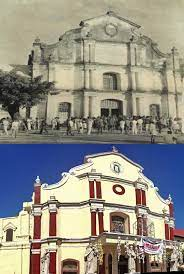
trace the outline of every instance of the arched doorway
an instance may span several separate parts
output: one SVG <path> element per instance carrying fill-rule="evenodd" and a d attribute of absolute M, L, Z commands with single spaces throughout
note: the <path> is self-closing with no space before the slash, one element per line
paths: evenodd
<path fill-rule="evenodd" d="M 108 256 L 108 274 L 112 274 L 112 256 L 110 253 Z"/>
<path fill-rule="evenodd" d="M 126 256 L 120 255 L 118 266 L 118 274 L 121 274 L 128 273 L 128 258 L 124 257 Z"/>
<path fill-rule="evenodd" d="M 157 104 L 151 104 L 150 107 L 150 116 L 155 117 L 160 117 L 160 106 Z"/>
<path fill-rule="evenodd" d="M 62 264 L 62 269 L 61 274 L 79 274 L 80 271 L 79 266 L 79 261 L 72 259 L 67 259 L 63 261 Z"/>
<path fill-rule="evenodd" d="M 58 115 L 60 122 L 60 123 L 64 123 L 71 115 L 71 104 L 67 102 L 63 102 L 59 104 L 58 107 Z"/>
<path fill-rule="evenodd" d="M 122 101 L 112 99 L 108 99 L 106 100 L 102 100 L 101 103 L 101 116 L 105 116 L 106 117 L 110 116 L 114 116 L 114 115 L 118 117 L 118 116 L 123 115 L 123 106 Z"/>

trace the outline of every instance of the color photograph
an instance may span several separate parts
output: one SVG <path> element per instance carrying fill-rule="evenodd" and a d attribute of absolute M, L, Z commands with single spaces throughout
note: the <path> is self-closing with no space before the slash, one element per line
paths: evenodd
<path fill-rule="evenodd" d="M 0 225 L 0 269 L 3 274 L 17 273 L 34 274 L 46 273 L 105 274 L 141 273 L 175 271 L 183 270 L 184 236 L 183 201 L 183 159 L 184 149 L 183 145 L 174 146 L 122 145 L 115 146 L 107 145 L 77 145 L 24 145 L 0 146 L 0 154 L 4 160 L 0 168 L 2 185 L 1 190 L 3 194 L 0 203 L 1 212 Z"/>

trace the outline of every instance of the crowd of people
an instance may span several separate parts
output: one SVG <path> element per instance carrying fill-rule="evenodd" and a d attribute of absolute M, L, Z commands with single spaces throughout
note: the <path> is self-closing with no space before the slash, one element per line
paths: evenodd
<path fill-rule="evenodd" d="M 18 131 L 23 131 L 30 132 L 35 131 L 41 134 L 44 133 L 48 133 L 48 130 L 57 131 L 63 130 L 65 135 L 70 135 L 83 134 L 90 135 L 93 133 L 100 134 L 107 133 L 116 134 L 118 133 L 128 135 L 139 135 L 146 134 L 151 136 L 153 142 L 156 135 L 161 135 L 165 133 L 172 133 L 176 134 L 183 133 L 182 124 L 181 119 L 175 119 L 163 117 L 138 116 L 127 117 L 125 116 L 118 116 L 120 117 L 115 116 L 105 117 L 105 116 L 94 118 L 87 117 L 86 119 L 82 118 L 68 118 L 67 121 L 61 123 L 60 119 L 56 117 L 51 121 L 51 125 L 47 125 L 46 120 L 37 118 L 33 119 L 32 118 L 24 119 L 18 118 L 20 119 L 3 118 L 1 121 L 2 134 L 4 134 L 7 136 L 11 135 L 16 138 Z"/>

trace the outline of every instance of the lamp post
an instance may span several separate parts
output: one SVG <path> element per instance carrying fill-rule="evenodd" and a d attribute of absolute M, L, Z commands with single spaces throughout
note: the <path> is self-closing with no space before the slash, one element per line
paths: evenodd
<path fill-rule="evenodd" d="M 177 88 L 176 73 L 176 69 L 175 58 L 175 54 L 177 50 L 174 46 L 171 50 L 172 56 L 173 73 L 174 83 L 175 93 L 175 97 L 176 113 L 176 118 L 179 118 L 178 105 L 178 95 Z"/>

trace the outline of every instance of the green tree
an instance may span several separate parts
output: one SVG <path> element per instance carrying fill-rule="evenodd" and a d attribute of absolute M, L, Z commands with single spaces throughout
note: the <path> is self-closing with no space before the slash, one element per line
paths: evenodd
<path fill-rule="evenodd" d="M 24 76 L 20 75 L 15 72 L 5 72 L 0 69 L 0 104 L 8 111 L 12 118 L 14 118 L 14 115 L 19 112 L 19 107 L 25 108 L 29 110 L 32 106 L 34 106 L 46 98 L 46 96 L 50 90 L 55 86 L 53 82 L 42 81 L 42 77 L 40 76 L 32 79 L 32 78 L 28 76 Z"/>

